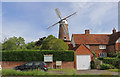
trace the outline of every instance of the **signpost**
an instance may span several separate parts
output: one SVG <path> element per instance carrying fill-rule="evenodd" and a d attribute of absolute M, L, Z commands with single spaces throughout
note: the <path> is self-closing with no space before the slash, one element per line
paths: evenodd
<path fill-rule="evenodd" d="M 56 69 L 57 67 L 57 66 L 61 66 L 62 69 L 62 61 L 56 61 Z"/>
<path fill-rule="evenodd" d="M 52 62 L 52 70 L 53 68 L 53 55 L 44 55 L 44 62 Z"/>

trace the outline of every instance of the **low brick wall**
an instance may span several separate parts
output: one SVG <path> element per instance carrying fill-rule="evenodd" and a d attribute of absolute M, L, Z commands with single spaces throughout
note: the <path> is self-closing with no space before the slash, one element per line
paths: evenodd
<path fill-rule="evenodd" d="M 27 62 L 17 61 L 2 61 L 2 68 L 14 68 L 16 66 L 21 65 L 26 63 Z M 62 62 L 62 68 L 67 68 L 74 69 L 74 62 L 68 62 L 64 61 Z M 56 68 L 56 63 L 57 62 L 52 62 L 54 63 L 46 63 L 48 67 L 52 68 L 53 65 L 53 68 Z M 61 67 L 57 67 L 57 68 L 61 68 Z M 0 61 L 0 63 L 1 63 L 1 62 Z"/>

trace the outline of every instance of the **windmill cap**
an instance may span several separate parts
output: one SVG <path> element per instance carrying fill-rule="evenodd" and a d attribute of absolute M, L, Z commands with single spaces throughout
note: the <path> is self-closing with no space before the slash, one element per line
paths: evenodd
<path fill-rule="evenodd" d="M 62 20 L 62 23 L 68 24 L 67 20 Z"/>

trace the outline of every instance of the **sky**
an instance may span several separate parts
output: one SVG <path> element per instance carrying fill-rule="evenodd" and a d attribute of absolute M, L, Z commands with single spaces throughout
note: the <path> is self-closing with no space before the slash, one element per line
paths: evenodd
<path fill-rule="evenodd" d="M 5 38 L 13 37 L 14 36 L 19 37 L 19 36 L 24 38 L 26 43 L 28 43 L 26 42 L 36 41 L 45 36 L 51 35 L 51 34 L 55 36 L 56 37 L 58 37 L 59 28 L 59 24 L 58 24 L 53 27 L 49 29 L 45 29 L 49 26 L 59 21 L 59 19 L 57 15 L 56 16 L 55 8 L 59 8 L 60 11 L 63 18 L 75 12 L 77 12 L 77 14 L 67 19 L 68 21 L 68 25 L 70 38 L 72 35 L 73 34 L 83 34 L 85 29 L 89 29 L 91 34 L 110 34 L 112 33 L 112 29 L 115 28 L 118 30 L 118 3 L 116 2 L 2 2 L 2 40 Z"/>

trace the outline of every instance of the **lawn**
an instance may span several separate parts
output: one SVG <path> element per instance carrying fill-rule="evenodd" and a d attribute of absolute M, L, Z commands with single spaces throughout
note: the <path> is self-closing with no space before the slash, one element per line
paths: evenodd
<path fill-rule="evenodd" d="M 55 75 L 53 76 L 60 75 L 70 75 L 68 76 L 72 75 L 70 76 L 79 75 L 98 75 L 96 76 L 101 75 L 113 75 L 111 73 L 107 73 L 97 74 L 93 74 L 87 73 L 83 74 L 77 73 L 78 72 L 74 69 L 50 69 L 46 72 L 39 69 L 37 70 L 36 68 L 36 70 L 22 71 L 18 71 L 11 69 L 2 69 L 2 75 L 5 76 L 38 76 L 49 75 L 47 76 L 51 75 Z M 110 70 L 108 71 L 112 71 L 114 70 Z M 116 71 L 115 69 L 114 71 Z"/>
<path fill-rule="evenodd" d="M 26 71 L 19 71 L 11 69 L 2 69 L 2 75 L 7 76 L 33 76 L 46 75 L 76 75 L 76 71 L 73 69 L 48 69 L 50 70 L 46 72 L 39 69 Z"/>

